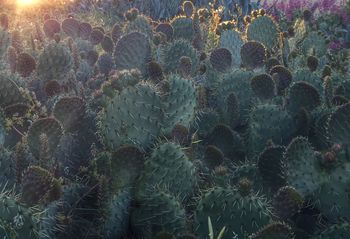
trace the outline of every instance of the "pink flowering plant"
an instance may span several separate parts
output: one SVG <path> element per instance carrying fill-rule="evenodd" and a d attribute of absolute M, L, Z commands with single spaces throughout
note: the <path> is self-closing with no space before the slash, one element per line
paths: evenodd
<path fill-rule="evenodd" d="M 297 17 L 301 16 L 302 11 L 306 9 L 310 10 L 316 18 L 322 15 L 327 14 L 332 14 L 340 16 L 341 20 L 342 20 L 342 24 L 346 25 L 350 23 L 350 19 L 349 14 L 343 4 L 342 1 L 326 0 L 308 1 L 310 0 L 270 0 L 266 0 L 262 3 L 262 7 L 266 9 L 274 9 L 284 14 L 288 21 L 293 21 Z"/>

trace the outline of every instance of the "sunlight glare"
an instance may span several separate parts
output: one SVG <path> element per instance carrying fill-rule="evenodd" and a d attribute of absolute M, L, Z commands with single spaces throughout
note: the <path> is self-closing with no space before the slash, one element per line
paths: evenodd
<path fill-rule="evenodd" d="M 17 6 L 22 8 L 24 7 L 28 7 L 38 4 L 40 0 L 17 0 L 17 4 L 16 4 Z"/>

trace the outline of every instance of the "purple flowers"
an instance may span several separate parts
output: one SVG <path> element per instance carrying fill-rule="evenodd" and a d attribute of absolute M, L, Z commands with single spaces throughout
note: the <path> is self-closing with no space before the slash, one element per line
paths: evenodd
<path fill-rule="evenodd" d="M 265 9 L 274 8 L 284 13 L 289 21 L 292 20 L 296 11 L 301 11 L 305 9 L 309 9 L 312 13 L 333 13 L 337 15 L 341 16 L 344 25 L 350 22 L 350 17 L 344 9 L 342 5 L 341 1 L 327 0 L 317 0 L 313 1 L 305 0 L 265 0 L 262 5 Z"/>
<path fill-rule="evenodd" d="M 343 47 L 343 43 L 339 41 L 334 41 L 330 42 L 330 43 L 328 47 L 330 50 L 335 52 L 341 50 Z"/>

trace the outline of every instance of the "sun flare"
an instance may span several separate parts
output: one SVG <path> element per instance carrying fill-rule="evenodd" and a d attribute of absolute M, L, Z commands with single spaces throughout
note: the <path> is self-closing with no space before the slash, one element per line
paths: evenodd
<path fill-rule="evenodd" d="M 33 6 L 39 3 L 40 0 L 17 0 L 16 3 L 17 6 L 22 8 L 24 7 L 28 7 Z"/>

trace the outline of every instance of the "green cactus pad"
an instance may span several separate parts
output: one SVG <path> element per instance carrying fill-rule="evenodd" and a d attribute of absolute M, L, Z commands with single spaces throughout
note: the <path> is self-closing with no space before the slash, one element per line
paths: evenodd
<path fill-rule="evenodd" d="M 329 121 L 328 130 L 329 140 L 335 143 L 343 144 L 348 146 L 350 143 L 350 120 L 349 116 L 350 112 L 350 104 L 348 103 L 338 108 L 330 117 Z"/>
<path fill-rule="evenodd" d="M 176 236 L 182 236 L 185 232 L 185 212 L 177 199 L 173 196 L 165 192 L 161 191 L 156 191 L 151 193 L 150 193 L 139 202 L 139 206 L 132 211 L 131 218 L 131 226 L 138 236 L 138 238 L 154 238 L 155 235 L 162 231 L 166 231 Z"/>
<path fill-rule="evenodd" d="M 285 186 L 280 188 L 274 196 L 273 202 L 274 214 L 281 220 L 285 221 L 289 219 L 290 219 L 297 214 L 302 207 L 304 203 L 304 198 L 297 192 L 295 188 L 289 186 Z"/>
<path fill-rule="evenodd" d="M 48 139 L 48 151 L 49 155 L 53 154 L 58 144 L 63 132 L 61 124 L 55 119 L 53 118 L 43 118 L 35 121 L 30 127 L 28 131 L 28 143 L 30 150 L 35 157 L 40 158 L 41 148 L 40 138 L 42 134 L 45 134 Z"/>
<path fill-rule="evenodd" d="M 310 112 L 317 108 L 317 107 L 321 105 L 321 99 L 319 94 L 317 90 L 311 85 L 305 82 L 295 82 L 289 89 L 288 94 L 288 98 L 286 107 L 288 111 L 289 112 L 293 115 L 297 114 L 302 108 L 303 108 Z"/>
<path fill-rule="evenodd" d="M 265 182 L 266 183 L 272 188 L 276 190 L 277 189 L 285 185 L 285 178 L 283 166 L 283 155 L 285 151 L 285 148 L 281 146 L 271 146 L 266 148 L 265 148 L 263 152 L 259 155 L 258 162 L 258 167 L 260 174 Z"/>
<path fill-rule="evenodd" d="M 295 123 L 293 119 L 281 106 L 270 104 L 259 104 L 254 107 L 250 112 L 249 121 L 249 125 L 247 131 L 246 137 L 247 147 L 249 148 L 250 156 L 255 157 L 259 155 L 261 151 L 265 148 L 266 143 L 271 140 L 274 144 L 283 145 L 287 144 L 292 137 L 296 129 Z"/>
<path fill-rule="evenodd" d="M 164 116 L 162 109 L 160 96 L 151 85 L 140 83 L 133 87 L 127 87 L 111 99 L 102 113 L 100 121 L 100 133 L 106 146 L 112 149 L 125 144 L 134 144 L 141 147 L 148 147 L 152 145 L 160 134 L 162 123 Z"/>
<path fill-rule="evenodd" d="M 16 172 L 15 166 L 18 166 L 18 162 L 15 162 L 15 160 L 13 160 L 14 154 L 9 150 L 1 146 L 0 149 L 0 187 L 4 188 L 5 184 L 8 188 L 9 187 L 13 186 L 16 182 L 16 176 L 17 170 Z"/>
<path fill-rule="evenodd" d="M 7 49 L 10 47 L 11 43 L 11 39 L 10 34 L 6 31 L 2 29 L 0 29 L 0 59 L 2 59 L 7 52 Z"/>
<path fill-rule="evenodd" d="M 63 77 L 72 69 L 73 63 L 73 59 L 70 52 L 68 48 L 62 44 L 58 43 L 51 43 L 45 47 L 43 52 L 40 54 L 38 62 L 37 71 L 38 76 L 44 81 L 55 80 L 63 80 Z"/>
<path fill-rule="evenodd" d="M 172 24 L 166 23 L 162 23 L 158 24 L 155 30 L 156 32 L 160 32 L 166 35 L 167 36 L 167 40 L 170 41 L 173 39 L 174 34 L 174 30 L 172 26 L 170 25 Z"/>
<path fill-rule="evenodd" d="M 327 176 L 325 181 L 315 193 L 313 197 L 316 201 L 316 205 L 327 218 L 329 220 L 332 222 L 336 222 L 342 220 L 349 219 L 350 211 L 350 199 L 345 195 L 349 195 L 350 173 L 350 163 L 345 163 L 332 169 L 331 172 L 324 175 Z"/>
<path fill-rule="evenodd" d="M 19 79 L 16 75 L 11 75 L 7 72 L 5 71 L 1 71 L 0 74 L 0 106 L 3 107 L 16 104 L 19 103 L 23 103 L 26 101 L 23 96 L 20 89 L 19 85 L 16 83 L 20 80 Z"/>
<path fill-rule="evenodd" d="M 30 76 L 35 69 L 36 67 L 36 62 L 34 58 L 29 54 L 25 53 L 20 53 L 17 57 L 17 62 L 16 69 L 19 74 L 23 77 L 27 77 Z"/>
<path fill-rule="evenodd" d="M 144 156 L 142 151 L 136 147 L 129 145 L 124 146 L 120 147 L 112 154 L 110 166 L 111 166 L 110 171 L 112 184 L 113 184 L 112 188 L 120 188 L 129 187 L 133 185 L 140 174 L 143 168 L 144 160 Z"/>
<path fill-rule="evenodd" d="M 191 41 L 194 35 L 194 31 L 192 19 L 191 18 L 187 18 L 183 16 L 180 16 L 173 19 L 172 18 L 171 25 L 174 30 L 174 38 L 177 39 L 183 39 Z"/>
<path fill-rule="evenodd" d="M 278 36 L 279 32 L 277 24 L 275 23 L 271 17 L 267 16 L 260 16 L 252 21 L 248 26 L 247 31 L 247 36 L 249 40 L 252 40 L 260 42 L 270 49 L 274 48 L 277 45 L 278 41 Z"/>
<path fill-rule="evenodd" d="M 127 33 L 135 32 L 139 32 L 144 34 L 148 36 L 150 39 L 152 36 L 152 29 L 150 23 L 150 21 L 146 16 L 142 15 L 138 15 L 137 18 L 127 23 L 124 31 Z"/>
<path fill-rule="evenodd" d="M 350 237 L 350 226 L 348 222 L 342 222 L 344 223 L 340 223 L 332 225 L 327 228 L 323 231 L 319 233 L 315 236 L 311 238 L 313 239 L 346 239 Z"/>
<path fill-rule="evenodd" d="M 138 189 L 138 195 L 146 195 L 151 188 L 157 186 L 161 188 L 169 188 L 170 192 L 175 196 L 181 196 L 181 198 L 188 198 L 192 193 L 196 184 L 195 168 L 193 164 L 181 149 L 179 145 L 172 143 L 165 143 L 156 148 L 152 153 L 152 154 L 145 163 L 143 173 L 140 178 Z"/>
<path fill-rule="evenodd" d="M 245 159 L 245 154 L 243 145 L 243 141 L 240 135 L 236 132 L 232 130 L 229 126 L 221 124 L 220 124 L 216 126 L 215 127 L 209 135 L 206 140 L 208 145 L 213 145 L 217 147 L 224 153 L 225 157 L 229 158 L 230 159 L 232 163 L 236 163 Z"/>
<path fill-rule="evenodd" d="M 239 54 L 240 50 L 244 43 L 241 37 L 239 32 L 232 30 L 225 30 L 220 36 L 220 47 L 228 49 L 231 53 L 232 57 L 232 65 L 236 67 L 239 67 L 241 64 L 241 59 Z"/>
<path fill-rule="evenodd" d="M 230 51 L 228 49 L 224 48 L 217 48 L 211 52 L 210 59 L 211 64 L 214 69 L 220 72 L 226 72 L 231 68 L 232 64 L 232 55 Z"/>
<path fill-rule="evenodd" d="M 243 66 L 249 69 L 254 69 L 263 66 L 265 62 L 266 58 L 266 53 L 267 55 L 266 49 L 264 45 L 258 42 L 254 41 L 249 41 L 244 44 L 241 48 L 240 53 Z"/>
<path fill-rule="evenodd" d="M 165 114 L 164 124 L 163 129 L 165 133 L 170 133 L 174 125 L 180 124 L 187 127 L 191 124 L 194 119 L 195 115 L 195 110 L 197 106 L 196 90 L 194 84 L 191 80 L 184 79 L 177 75 L 172 75 L 168 77 L 166 82 L 167 86 L 167 90 L 162 100 L 162 104 Z"/>
<path fill-rule="evenodd" d="M 269 100 L 273 98 L 276 94 L 276 87 L 275 83 L 270 75 L 266 74 L 262 74 L 260 75 L 254 76 L 251 80 L 251 87 L 255 95 L 261 100 Z"/>
<path fill-rule="evenodd" d="M 315 152 L 306 138 L 298 137 L 293 139 L 287 148 L 285 155 L 285 166 L 287 183 L 291 186 L 295 188 L 302 196 L 309 196 L 316 191 L 319 187 L 323 180 L 320 173 L 318 169 L 319 160 Z"/>
<path fill-rule="evenodd" d="M 79 128 L 79 125 L 85 114 L 85 103 L 81 98 L 77 97 L 63 97 L 58 100 L 54 105 L 53 114 L 56 119 L 58 119 L 66 131 L 70 131 Z"/>
<path fill-rule="evenodd" d="M 79 21 L 73 18 L 68 18 L 64 20 L 63 19 L 62 25 L 61 23 L 63 32 L 69 36 L 69 37 L 76 38 L 79 36 L 79 30 L 83 28 L 80 28 L 81 25 Z"/>
<path fill-rule="evenodd" d="M 194 126 L 198 131 L 199 136 L 203 137 L 204 138 L 211 132 L 216 125 L 220 122 L 220 118 L 218 114 L 215 110 L 211 109 L 205 109 L 204 111 L 199 114 L 198 119 Z"/>
<path fill-rule="evenodd" d="M 25 207 L 19 203 L 15 196 L 3 192 L 0 196 L 0 237 L 5 238 L 28 239 L 36 239 L 39 237 L 38 230 L 38 225 L 36 220 L 33 215 L 34 215 L 34 210 Z"/>
<path fill-rule="evenodd" d="M 301 45 L 301 49 L 304 55 L 309 55 L 313 53 L 318 57 L 321 57 L 325 55 L 327 51 L 328 45 L 326 42 L 326 38 L 321 34 L 317 32 L 310 32 L 303 41 Z"/>
<path fill-rule="evenodd" d="M 191 45 L 191 44 L 186 41 L 182 40 L 176 40 L 165 47 L 164 51 L 163 51 L 161 59 L 161 63 L 164 69 L 167 73 L 171 72 L 175 72 L 178 68 L 179 63 L 181 57 L 185 56 L 190 58 L 192 63 L 191 73 L 194 74 L 198 66 L 199 62 L 199 56 L 197 50 L 194 49 Z"/>
<path fill-rule="evenodd" d="M 275 222 L 266 226 L 250 237 L 248 238 L 251 239 L 294 239 L 293 231 L 291 227 L 288 225 L 284 223 L 279 222 Z"/>
<path fill-rule="evenodd" d="M 131 195 L 130 190 L 126 189 L 122 189 L 112 197 L 110 201 L 107 209 L 108 215 L 104 225 L 104 234 L 106 239 L 111 239 L 118 238 L 122 237 L 126 235 L 129 224 L 129 220 L 131 204 Z"/>
<path fill-rule="evenodd" d="M 274 77 L 273 78 L 277 87 L 278 93 L 279 95 L 283 95 L 284 91 L 291 83 L 293 79 L 293 76 L 289 69 L 281 65 L 275 65 L 270 71 L 270 75 Z"/>
<path fill-rule="evenodd" d="M 218 235 L 220 230 L 224 227 L 226 227 L 226 232 L 223 237 L 223 239 L 230 239 L 234 233 L 238 235 L 239 238 L 243 238 L 247 234 L 252 234 L 260 228 L 270 222 L 271 214 L 269 205 L 264 198 L 256 195 L 252 195 L 242 196 L 237 189 L 216 187 L 211 189 L 203 195 L 198 204 L 195 213 L 196 234 L 201 238 L 205 239 L 209 239 L 208 232 L 208 217 L 210 217 L 213 223 L 214 230 L 214 235 Z"/>
<path fill-rule="evenodd" d="M 252 103 L 253 92 L 250 86 L 250 80 L 254 73 L 247 71 L 238 70 L 224 75 L 221 83 L 219 84 L 215 94 L 217 99 L 217 105 L 222 112 L 227 112 L 226 101 L 227 103 L 227 98 L 231 93 L 235 94 L 238 101 L 240 119 L 243 121 L 247 119 L 248 109 L 251 107 Z"/>
<path fill-rule="evenodd" d="M 224 163 L 224 153 L 217 147 L 213 145 L 208 145 L 205 150 L 203 160 L 205 164 L 209 169 L 214 170 L 214 169 Z"/>
<path fill-rule="evenodd" d="M 26 204 L 31 205 L 42 204 L 46 204 L 56 200 L 61 196 L 61 183 L 56 179 L 54 177 L 50 172 L 40 167 L 35 166 L 31 166 L 23 173 L 22 186 L 22 191 L 21 198 Z"/>
<path fill-rule="evenodd" d="M 132 32 L 125 35 L 119 39 L 115 47 L 114 54 L 115 63 L 118 70 L 130 69 L 134 69 L 136 68 L 140 70 L 144 74 L 146 74 L 147 69 L 147 63 L 150 61 L 151 55 L 150 43 L 146 35 L 138 32 Z"/>
<path fill-rule="evenodd" d="M 49 38 L 53 38 L 55 35 L 56 34 L 60 33 L 61 29 L 60 23 L 57 20 L 53 19 L 49 19 L 44 22 L 44 24 L 43 29 L 45 33 L 45 35 Z"/>

